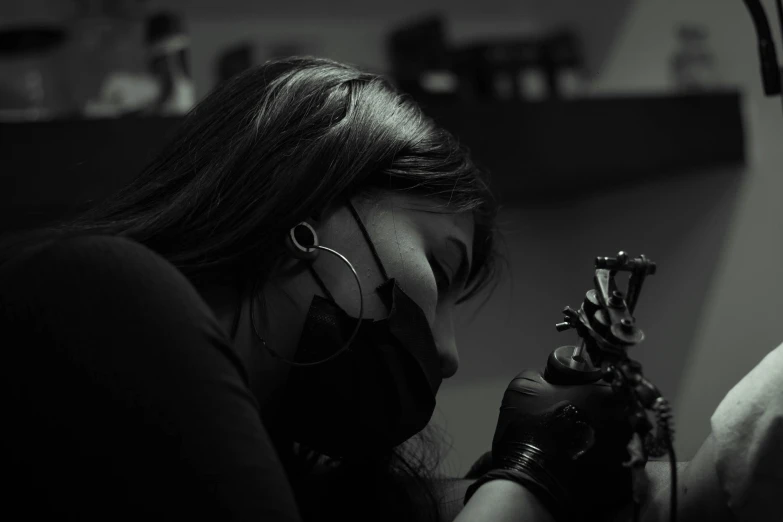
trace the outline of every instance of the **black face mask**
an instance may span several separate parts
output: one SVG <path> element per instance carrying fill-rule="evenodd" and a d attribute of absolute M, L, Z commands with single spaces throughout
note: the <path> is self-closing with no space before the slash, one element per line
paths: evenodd
<path fill-rule="evenodd" d="M 393 278 L 389 278 L 355 209 L 349 204 L 350 209 L 371 249 L 385 280 L 376 290 L 390 314 L 383 320 L 364 319 L 349 349 L 333 359 L 313 366 L 293 366 L 282 396 L 280 426 L 288 438 L 327 456 L 338 458 L 354 454 L 383 451 L 400 444 L 420 431 L 428 424 L 434 411 L 436 394 L 442 381 L 439 356 L 431 329 L 423 311 L 400 287 Z M 339 307 L 315 271 L 311 269 L 312 274 L 329 299 L 314 295 L 303 330 L 294 362 L 305 363 L 324 360 L 344 347 L 355 327 L 357 319 L 351 317 Z"/>

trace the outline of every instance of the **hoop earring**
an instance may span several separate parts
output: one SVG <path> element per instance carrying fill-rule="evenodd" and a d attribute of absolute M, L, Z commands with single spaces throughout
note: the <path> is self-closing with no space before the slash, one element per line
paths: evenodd
<path fill-rule="evenodd" d="M 293 257 L 304 260 L 312 260 L 317 257 L 319 244 L 317 233 L 309 223 L 304 221 L 299 223 L 290 229 L 286 239 L 287 248 Z"/>
<path fill-rule="evenodd" d="M 303 222 L 298 224 L 290 230 L 287 239 L 293 256 L 300 259 L 313 260 L 317 254 L 318 250 L 326 251 L 338 257 L 348 266 L 356 281 L 359 290 L 360 302 L 359 317 L 351 335 L 343 347 L 332 355 L 320 361 L 304 363 L 292 361 L 283 357 L 269 346 L 259 333 L 255 322 L 254 303 L 259 297 L 257 286 L 253 289 L 253 295 L 250 302 L 250 318 L 253 331 L 264 347 L 272 356 L 292 366 L 313 366 L 325 363 L 337 357 L 347 351 L 357 334 L 363 319 L 363 294 L 361 282 L 355 269 L 348 259 L 341 254 L 332 249 L 319 245 L 316 231 L 308 224 Z M 306 227 L 312 235 L 312 242 L 305 241 L 305 246 L 299 241 L 303 239 L 301 233 L 297 238 L 296 229 L 301 226 Z"/>

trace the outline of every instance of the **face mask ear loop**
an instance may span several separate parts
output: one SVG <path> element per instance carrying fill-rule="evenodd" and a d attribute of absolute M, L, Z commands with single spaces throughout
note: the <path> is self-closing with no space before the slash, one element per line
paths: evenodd
<path fill-rule="evenodd" d="M 255 301 L 261 298 L 256 284 L 253 291 L 253 295 L 250 301 L 250 319 L 254 334 L 259 340 L 267 351 L 276 358 L 283 361 L 292 366 L 313 366 L 325 363 L 337 357 L 348 350 L 356 336 L 362 323 L 364 310 L 363 291 L 359 277 L 355 269 L 348 259 L 336 251 L 318 244 L 317 236 L 313 236 L 313 244 L 303 246 L 308 250 L 316 249 L 328 252 L 342 260 L 348 266 L 356 281 L 360 299 L 360 306 L 359 317 L 351 335 L 343 347 L 332 355 L 320 361 L 304 363 L 299 362 L 295 362 L 285 358 L 269 347 L 265 340 L 260 335 L 257 328 L 255 318 Z M 323 285 L 324 290 L 331 299 L 331 295 Z M 311 273 L 315 275 L 314 269 Z"/>
<path fill-rule="evenodd" d="M 351 201 L 348 201 L 347 205 L 350 211 L 357 223 L 377 263 L 385 281 L 389 279 L 388 275 L 381 261 L 374 244 L 369 235 L 359 215 Z"/>

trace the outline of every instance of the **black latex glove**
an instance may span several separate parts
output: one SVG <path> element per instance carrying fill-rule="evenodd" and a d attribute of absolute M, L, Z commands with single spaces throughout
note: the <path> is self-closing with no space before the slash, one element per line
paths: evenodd
<path fill-rule="evenodd" d="M 603 381 L 579 385 L 555 385 L 547 382 L 539 370 L 525 370 L 513 379 L 504 394 L 490 457 L 486 453 L 468 474 L 477 474 L 477 466 L 488 470 L 467 491 L 465 503 L 481 484 L 493 479 L 508 479 L 519 483 L 535 494 L 558 520 L 569 521 L 598 519 L 631 501 L 631 485 L 630 470 L 621 464 L 629 459 L 626 448 L 631 436 L 631 428 L 627 418 L 625 401 L 612 391 L 611 385 Z"/>

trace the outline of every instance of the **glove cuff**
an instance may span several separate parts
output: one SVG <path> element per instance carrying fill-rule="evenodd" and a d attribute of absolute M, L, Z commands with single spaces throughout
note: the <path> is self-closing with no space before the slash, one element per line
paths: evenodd
<path fill-rule="evenodd" d="M 564 522 L 572 519 L 566 504 L 563 503 L 549 488 L 536 478 L 523 471 L 511 469 L 495 469 L 485 474 L 467 488 L 463 505 L 467 503 L 479 487 L 491 481 L 500 479 L 513 481 L 526 489 L 536 497 L 552 515 L 559 522 Z"/>
<path fill-rule="evenodd" d="M 494 469 L 499 469 L 519 471 L 533 477 L 546 487 L 559 502 L 570 505 L 572 500 L 569 487 L 560 479 L 568 476 L 568 471 L 561 460 L 549 456 L 538 447 L 528 442 L 518 442 L 516 443 L 508 443 L 496 448 L 498 457 L 494 465 Z"/>

